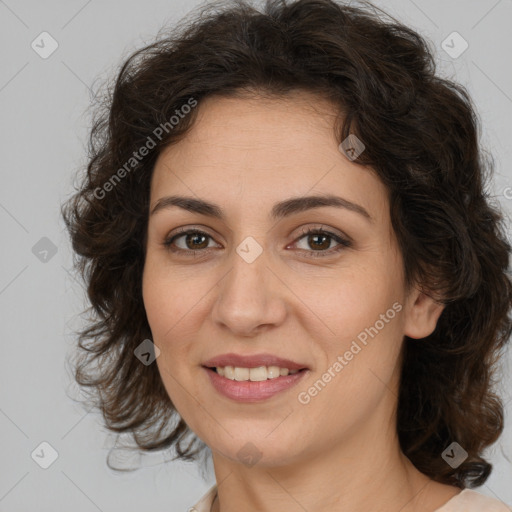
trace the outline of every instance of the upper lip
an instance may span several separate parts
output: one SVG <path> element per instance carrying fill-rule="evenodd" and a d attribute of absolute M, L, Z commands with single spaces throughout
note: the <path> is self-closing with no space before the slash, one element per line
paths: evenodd
<path fill-rule="evenodd" d="M 241 355 L 233 353 L 228 353 L 217 356 L 208 360 L 203 363 L 203 366 L 210 367 L 222 367 L 229 366 L 247 368 L 254 368 L 262 366 L 275 366 L 292 370 L 308 369 L 306 365 L 270 354 L 266 353 L 251 355 Z"/>

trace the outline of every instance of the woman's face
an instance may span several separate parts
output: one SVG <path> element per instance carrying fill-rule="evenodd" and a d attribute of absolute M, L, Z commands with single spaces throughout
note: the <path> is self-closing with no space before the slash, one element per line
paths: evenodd
<path fill-rule="evenodd" d="M 378 439 L 393 435 L 393 409 L 397 399 L 400 350 L 404 334 L 419 338 L 430 334 L 442 309 L 414 290 L 405 291 L 401 257 L 392 229 L 386 188 L 370 170 L 355 164 L 340 151 L 334 135 L 334 108 L 318 97 L 298 92 L 282 100 L 209 98 L 198 107 L 198 119 L 185 139 L 161 152 L 151 182 L 150 213 L 159 203 L 160 207 L 149 217 L 147 249 L 143 278 L 144 303 L 154 342 L 161 352 L 156 362 L 168 395 L 187 424 L 214 452 L 237 462 L 251 461 L 270 466 L 292 463 L 362 436 Z M 223 377 L 206 368 L 210 359 L 229 354 L 243 356 L 265 355 L 290 361 L 306 369 L 285 377 L 280 370 L 225 369 Z M 265 358 L 235 363 L 240 368 L 293 365 Z M 339 197 L 339 205 L 319 206 L 305 201 L 309 196 Z M 194 202 L 179 205 L 163 202 L 167 196 L 184 196 Z M 213 204 L 216 216 L 207 207 L 196 208 L 201 201 Z M 293 199 L 299 202 L 276 207 Z M 187 235 L 180 230 L 201 231 Z M 220 366 L 233 366 L 228 359 Z M 164 242 L 174 237 L 167 247 Z"/>

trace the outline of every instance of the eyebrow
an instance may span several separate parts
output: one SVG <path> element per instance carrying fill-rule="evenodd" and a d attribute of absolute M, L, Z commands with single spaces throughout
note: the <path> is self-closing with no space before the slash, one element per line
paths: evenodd
<path fill-rule="evenodd" d="M 308 210 L 321 207 L 332 207 L 343 208 L 361 215 L 370 222 L 374 221 L 366 209 L 359 205 L 341 197 L 333 195 L 324 195 L 302 196 L 301 197 L 291 198 L 275 204 L 272 209 L 270 215 L 271 219 L 278 220 Z M 225 220 L 225 215 L 223 210 L 217 205 L 204 200 L 194 198 L 185 196 L 174 195 L 160 198 L 152 209 L 150 215 L 154 215 L 156 212 L 173 207 L 178 207 L 190 212 Z"/>

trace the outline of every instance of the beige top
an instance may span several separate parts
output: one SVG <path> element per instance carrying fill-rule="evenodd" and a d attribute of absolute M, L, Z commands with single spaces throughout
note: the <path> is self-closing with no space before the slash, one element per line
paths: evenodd
<path fill-rule="evenodd" d="M 453 497 L 440 508 L 433 512 L 512 512 L 512 508 L 507 505 L 503 502 L 497 499 L 489 497 L 471 489 L 465 489 Z M 207 492 L 188 512 L 210 512 L 211 508 L 217 489 L 216 483 Z"/>

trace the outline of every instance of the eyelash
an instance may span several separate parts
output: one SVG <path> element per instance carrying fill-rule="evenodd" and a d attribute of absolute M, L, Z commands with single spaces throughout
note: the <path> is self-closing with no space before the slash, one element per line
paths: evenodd
<path fill-rule="evenodd" d="M 337 247 L 326 250 L 313 251 L 301 250 L 307 254 L 307 257 L 315 258 L 322 257 L 327 257 L 342 251 L 343 249 L 351 247 L 352 243 L 348 240 L 341 237 L 331 232 L 322 229 L 314 228 L 309 228 L 302 231 L 301 235 L 295 240 L 297 241 L 311 234 L 320 235 L 324 235 L 334 240 L 340 244 Z M 184 235 L 193 234 L 197 234 L 212 238 L 208 233 L 195 229 L 180 228 L 177 233 L 166 239 L 162 244 L 166 249 L 172 252 L 178 252 L 183 253 L 188 256 L 195 256 L 199 253 L 208 253 L 210 249 L 193 250 L 177 249 L 172 246 L 173 242 Z"/>

